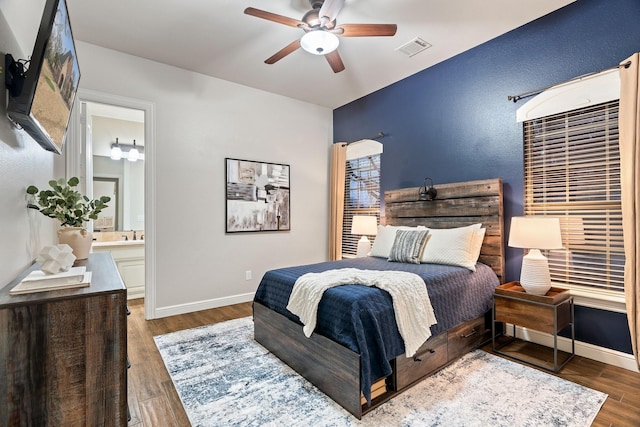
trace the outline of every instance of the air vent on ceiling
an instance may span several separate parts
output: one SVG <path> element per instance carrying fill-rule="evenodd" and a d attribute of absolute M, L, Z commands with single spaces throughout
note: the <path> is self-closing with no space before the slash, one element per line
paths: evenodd
<path fill-rule="evenodd" d="M 432 45 L 427 42 L 420 37 L 416 37 L 400 47 L 396 48 L 396 51 L 402 52 L 411 57 L 427 49 L 432 46 Z"/>

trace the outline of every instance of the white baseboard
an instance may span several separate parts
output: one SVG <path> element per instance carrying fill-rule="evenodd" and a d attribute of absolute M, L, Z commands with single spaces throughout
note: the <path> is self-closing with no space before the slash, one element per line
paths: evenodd
<path fill-rule="evenodd" d="M 146 297 L 145 296 L 145 291 L 144 287 L 136 287 L 138 288 L 127 289 L 127 300 L 137 299 Z"/>
<path fill-rule="evenodd" d="M 584 357 L 626 369 L 635 372 L 639 372 L 635 359 L 633 355 L 579 341 L 575 340 L 575 354 Z M 553 347 L 553 336 L 537 331 L 519 327 L 516 327 L 516 336 L 532 342 L 550 347 Z M 558 337 L 558 348 L 563 351 L 567 352 L 571 352 L 571 339 L 563 337 Z M 507 324 L 505 330 L 508 335 L 512 335 L 513 325 Z"/>
<path fill-rule="evenodd" d="M 157 307 L 155 310 L 155 318 L 159 318 L 183 314 L 225 306 L 252 301 L 254 297 L 255 293 L 247 293 L 221 298 L 213 299 L 191 303 L 170 306 L 162 307 Z"/>

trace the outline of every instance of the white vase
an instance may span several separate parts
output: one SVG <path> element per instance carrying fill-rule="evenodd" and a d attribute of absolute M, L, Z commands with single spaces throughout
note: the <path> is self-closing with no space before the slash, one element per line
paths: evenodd
<path fill-rule="evenodd" d="M 58 240 L 60 244 L 66 244 L 70 246 L 77 260 L 87 259 L 91 250 L 92 240 L 93 240 L 92 233 L 81 227 L 63 227 L 58 230 Z"/>

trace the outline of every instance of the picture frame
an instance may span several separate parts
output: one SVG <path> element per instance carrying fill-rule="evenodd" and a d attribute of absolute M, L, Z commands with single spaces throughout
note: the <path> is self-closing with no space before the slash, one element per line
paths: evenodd
<path fill-rule="evenodd" d="M 289 231 L 291 219 L 290 204 L 290 166 L 286 164 L 264 162 L 231 158 L 225 158 L 226 188 L 225 195 L 226 213 L 225 220 L 226 226 L 225 233 L 231 233 L 281 231 Z"/>

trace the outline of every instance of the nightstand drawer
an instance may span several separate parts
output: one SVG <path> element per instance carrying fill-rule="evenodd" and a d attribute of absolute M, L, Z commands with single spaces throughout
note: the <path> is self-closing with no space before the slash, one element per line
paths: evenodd
<path fill-rule="evenodd" d="M 571 317 L 571 304 L 570 300 L 566 300 L 560 303 L 556 306 L 549 306 L 534 304 L 527 301 L 505 298 L 495 294 L 495 320 L 528 328 L 551 334 L 556 333 L 572 322 Z M 555 318 L 554 311 L 557 310 L 557 325 L 554 326 Z"/>
<path fill-rule="evenodd" d="M 399 390 L 421 378 L 442 366 L 447 362 L 447 334 L 443 333 L 428 340 L 420 347 L 414 356 L 408 358 L 403 355 L 398 356 L 395 360 L 396 362 L 396 390 Z"/>
<path fill-rule="evenodd" d="M 484 315 L 466 322 L 460 325 L 454 329 L 448 332 L 448 360 L 450 361 L 462 355 L 479 346 L 484 340 L 489 338 L 488 331 L 485 327 L 485 322 Z"/>

